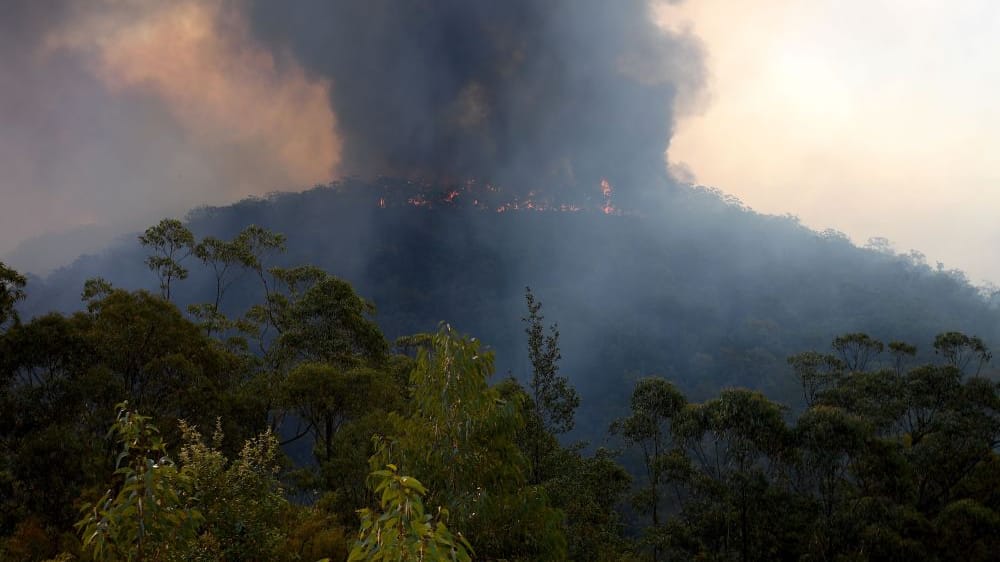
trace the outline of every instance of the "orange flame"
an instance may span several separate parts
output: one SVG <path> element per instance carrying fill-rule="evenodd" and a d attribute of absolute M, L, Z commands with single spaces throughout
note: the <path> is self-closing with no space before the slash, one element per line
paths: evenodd
<path fill-rule="evenodd" d="M 533 190 L 522 195 L 510 194 L 506 196 L 505 189 L 493 184 L 469 179 L 461 183 L 440 189 L 428 184 L 407 181 L 405 185 L 393 184 L 386 184 L 378 199 L 378 208 L 383 209 L 392 207 L 403 201 L 410 206 L 428 208 L 452 207 L 504 213 L 510 211 L 562 212 L 567 213 L 583 212 L 594 208 L 571 203 L 554 201 Z M 613 187 L 607 179 L 602 179 L 600 185 L 604 201 L 595 208 L 608 215 L 621 215 L 626 214 L 612 203 Z"/>
<path fill-rule="evenodd" d="M 617 210 L 612 203 L 612 199 L 613 189 L 610 183 L 607 179 L 602 179 L 600 184 L 601 190 L 605 200 L 601 208 L 604 214 L 608 215 L 613 214 L 620 214 L 620 211 Z"/>
<path fill-rule="evenodd" d="M 613 192 L 613 189 L 607 179 L 602 179 L 600 184 L 602 192 L 606 199 L 610 199 Z"/>
<path fill-rule="evenodd" d="M 408 198 L 407 202 L 411 205 L 419 207 L 429 206 L 430 202 L 422 194 L 418 194 L 418 195 Z"/>

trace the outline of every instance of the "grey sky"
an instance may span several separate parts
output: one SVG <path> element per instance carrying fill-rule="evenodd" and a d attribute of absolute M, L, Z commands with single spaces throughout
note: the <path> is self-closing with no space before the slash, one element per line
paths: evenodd
<path fill-rule="evenodd" d="M 930 261 L 965 270 L 972 280 L 1000 282 L 1000 220 L 1000 105 L 1000 4 L 987 0 L 930 1 L 926 0 L 759 0 L 752 2 L 701 0 L 680 5 L 660 5 L 659 18 L 666 27 L 685 27 L 702 39 L 706 47 L 710 99 L 701 113 L 681 120 L 668 155 L 672 163 L 687 168 L 698 182 L 723 188 L 759 211 L 778 214 L 791 213 L 813 228 L 842 230 L 859 244 L 876 235 L 890 239 L 898 251 L 920 250 Z"/>

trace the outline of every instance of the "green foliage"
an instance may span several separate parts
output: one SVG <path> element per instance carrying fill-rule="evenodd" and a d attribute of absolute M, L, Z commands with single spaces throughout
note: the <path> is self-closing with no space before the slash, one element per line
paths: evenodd
<path fill-rule="evenodd" d="M 633 504 L 640 512 L 651 516 L 653 530 L 659 525 L 665 487 L 673 474 L 685 468 L 677 465 L 672 430 L 676 419 L 686 406 L 686 399 L 672 384 L 659 377 L 650 377 L 639 380 L 633 391 L 631 402 L 631 415 L 616 421 L 611 427 L 611 433 L 621 435 L 627 443 L 640 448 L 645 472 L 645 484 L 633 498 Z M 653 546 L 653 559 L 658 560 L 659 547 Z"/>
<path fill-rule="evenodd" d="M 625 525 L 617 509 L 630 487 L 631 477 L 625 469 L 614 460 L 614 453 L 600 447 L 590 458 L 584 455 L 585 444 L 579 443 L 563 447 L 552 433 L 541 431 L 539 424 L 532 424 L 529 420 L 520 432 L 519 443 L 526 455 L 530 455 L 540 443 L 542 453 L 539 465 L 532 464 L 532 472 L 540 477 L 539 487 L 543 489 L 551 505 L 563 512 L 562 527 L 566 538 L 569 559 L 583 561 L 605 561 L 626 559 L 631 545 L 624 537 Z M 507 379 L 494 387 L 503 400 L 530 403 L 530 399 L 524 389 L 513 379 Z"/>
<path fill-rule="evenodd" d="M 284 292 L 273 292 L 264 319 L 277 329 L 278 335 L 265 355 L 265 361 L 275 375 L 275 399 L 270 409 L 279 407 L 279 413 L 292 413 L 299 424 L 290 440 L 307 435 L 312 437 L 318 470 L 302 482 L 307 487 L 336 491 L 342 501 L 352 502 L 347 512 L 352 513 L 365 493 L 364 479 L 367 472 L 368 443 L 372 434 L 387 431 L 386 413 L 402 406 L 404 391 L 402 382 L 388 356 L 388 343 L 371 317 L 375 308 L 356 294 L 348 283 L 312 267 L 273 270 Z"/>
<path fill-rule="evenodd" d="M 795 431 L 795 437 L 798 448 L 798 457 L 793 464 L 799 478 L 798 486 L 816 501 L 815 518 L 806 539 L 813 550 L 820 552 L 825 557 L 830 558 L 850 547 L 858 532 L 857 519 L 850 514 L 852 502 L 855 498 L 854 479 L 857 474 L 852 468 L 864 452 L 872 433 L 872 425 L 862 417 L 848 413 L 841 409 L 827 406 L 817 406 L 807 411 L 799 418 Z"/>
<path fill-rule="evenodd" d="M 285 239 L 283 235 L 275 233 L 256 225 L 251 225 L 243 229 L 231 242 L 209 236 L 194 245 L 192 252 L 202 263 L 211 268 L 214 279 L 214 301 L 190 306 L 189 311 L 195 316 L 200 319 L 208 334 L 224 331 L 237 325 L 222 313 L 223 296 L 237 278 L 237 273 L 249 271 L 255 273 L 263 283 L 266 292 L 269 288 L 264 273 L 263 261 L 268 254 L 285 251 Z"/>
<path fill-rule="evenodd" d="M 156 416 L 169 412 L 174 419 L 182 417 L 201 424 L 210 423 L 214 416 L 228 414 L 210 401 L 222 395 L 224 390 L 238 382 L 238 371 L 243 365 L 241 360 L 224 351 L 202 332 L 198 326 L 184 318 L 173 304 L 142 291 L 132 293 L 116 290 L 104 298 L 91 304 L 91 313 L 86 336 L 87 340 L 123 396 L 137 408 Z"/>
<path fill-rule="evenodd" d="M 16 324 L 19 320 L 15 307 L 17 303 L 25 299 L 26 295 L 24 288 L 27 282 L 24 276 L 0 262 L 0 329 L 10 320 L 13 320 Z"/>
<path fill-rule="evenodd" d="M 805 404 L 811 407 L 815 402 L 818 394 L 834 386 L 842 375 L 846 366 L 843 361 L 832 355 L 818 353 L 813 351 L 796 354 L 788 358 L 788 363 L 792 368 L 802 387 Z"/>
<path fill-rule="evenodd" d="M 981 339 L 975 336 L 971 337 L 959 332 L 946 332 L 936 336 L 933 346 L 936 354 L 941 355 L 948 364 L 965 373 L 970 364 L 975 365 L 975 376 L 980 375 L 982 368 L 991 360 L 992 355 Z"/>
<path fill-rule="evenodd" d="M 127 403 L 123 403 L 107 436 L 114 439 L 122 446 L 115 463 L 116 484 L 94 504 L 85 504 L 82 509 L 83 518 L 75 525 L 81 534 L 83 547 L 96 561 L 138 560 L 167 560 L 178 545 L 194 539 L 202 517 L 197 510 L 185 507 L 184 493 L 175 486 L 177 471 L 155 426 L 149 423 L 149 418 L 128 409 Z"/>
<path fill-rule="evenodd" d="M 994 559 L 1000 549 L 1000 514 L 993 508 L 988 507 L 973 499 L 967 498 L 950 503 L 938 514 L 933 523 L 938 532 L 940 542 L 939 546 L 944 560 L 985 561 Z"/>
<path fill-rule="evenodd" d="M 218 560 L 279 559 L 282 555 L 285 538 L 280 519 L 289 506 L 278 479 L 280 453 L 276 437 L 269 432 L 246 441 L 237 458 L 229 462 L 220 449 L 223 439 L 221 424 L 217 424 L 211 444 L 207 444 L 195 427 L 181 423 L 184 443 L 178 456 L 181 467 L 177 475 L 177 486 L 189 491 L 189 505 L 197 509 L 201 517 L 198 537 L 183 545 L 179 558 L 186 560 Z"/>
<path fill-rule="evenodd" d="M 0 335 L 0 474 L 8 476 L 9 488 L 0 493 L 0 514 L 35 514 L 44 524 L 64 527 L 76 518 L 72 502 L 104 463 L 94 460 L 104 454 L 100 441 L 113 415 L 113 404 L 122 397 L 103 369 L 98 368 L 99 360 L 88 337 L 90 322 L 84 314 L 68 318 L 53 314 L 33 319 Z M 6 517 L 0 516 L 0 525 L 7 529 Z M 54 480 L 51 474 L 61 474 Z"/>
<path fill-rule="evenodd" d="M 264 273 L 264 263 L 267 257 L 272 254 L 284 252 L 286 248 L 286 238 L 283 234 L 273 232 L 258 225 L 249 225 L 241 231 L 233 241 L 232 245 L 239 260 L 243 266 L 255 272 L 262 277 Z"/>
<path fill-rule="evenodd" d="M 741 389 L 725 389 L 718 397 L 699 404 L 687 405 L 671 428 L 694 466 L 687 484 L 692 496 L 685 510 L 698 531 L 696 535 L 703 547 L 745 560 L 769 558 L 778 541 L 762 507 L 769 506 L 779 510 L 786 502 L 786 496 L 771 486 L 791 443 L 790 435 L 783 418 L 783 409 L 759 393 Z"/>
<path fill-rule="evenodd" d="M 761 393 L 742 389 L 724 389 L 719 396 L 704 403 L 687 406 L 673 429 L 684 444 L 694 450 L 699 458 L 709 459 L 702 446 L 708 441 L 713 444 L 714 462 L 703 462 L 703 466 L 714 478 L 723 478 L 727 472 L 734 471 L 744 472 L 759 466 L 764 457 L 777 457 L 788 444 L 788 435 L 783 416 L 783 408 L 765 397 Z"/>
<path fill-rule="evenodd" d="M 833 341 L 832 346 L 839 356 L 848 372 L 863 371 L 867 370 L 869 364 L 879 356 L 884 349 L 884 344 L 863 333 L 851 333 L 836 337 Z"/>
<path fill-rule="evenodd" d="M 88 308 L 94 303 L 98 302 L 108 296 L 113 292 L 114 288 L 110 282 L 101 277 L 86 279 L 81 295 L 81 300 L 88 303 Z"/>
<path fill-rule="evenodd" d="M 339 517 L 337 513 L 330 512 L 321 500 L 317 505 L 308 508 L 292 507 L 282 514 L 282 519 L 286 521 L 287 534 L 282 559 L 298 561 L 315 561 L 320 560 L 341 561 L 346 560 L 356 537 L 355 529 L 342 527 L 338 521 Z"/>
<path fill-rule="evenodd" d="M 471 561 L 472 547 L 461 533 L 453 534 L 447 527 L 448 511 L 440 507 L 435 516 L 425 511 L 423 498 L 427 493 L 426 489 L 416 478 L 400 475 L 396 465 L 388 464 L 385 469 L 373 471 L 370 476 L 372 488 L 378 500 L 379 510 L 361 509 L 361 525 L 358 539 L 348 557 L 348 562 L 373 561 L 399 562 L 404 561 Z"/>
<path fill-rule="evenodd" d="M 536 300 L 530 289 L 526 287 L 525 298 L 529 315 L 521 320 L 528 326 L 524 329 L 528 337 L 528 355 L 532 365 L 532 371 L 529 383 L 530 397 L 526 410 L 526 429 L 523 433 L 531 463 L 531 484 L 539 484 L 549 476 L 544 470 L 545 457 L 553 453 L 558 444 L 553 436 L 570 431 L 574 425 L 574 413 L 580 402 L 579 396 L 566 377 L 558 375 L 561 354 L 558 343 L 559 333 L 557 325 L 550 325 L 549 334 L 544 333 L 543 321 L 544 317 L 540 314 L 542 303 Z"/>
<path fill-rule="evenodd" d="M 630 559 L 631 546 L 624 536 L 625 525 L 616 507 L 621 504 L 631 485 L 632 479 L 628 472 L 615 461 L 613 452 L 599 447 L 591 457 L 583 456 L 577 448 L 563 448 L 559 447 L 550 455 L 548 473 L 553 475 L 542 484 L 552 504 L 564 512 L 563 525 L 568 547 L 568 559 L 576 561 L 610 561 Z"/>
<path fill-rule="evenodd" d="M 182 280 L 187 278 L 189 271 L 180 264 L 194 252 L 195 240 L 192 232 L 177 219 L 163 219 L 156 225 L 148 228 L 139 238 L 140 243 L 150 249 L 152 253 L 145 260 L 147 267 L 157 275 L 160 283 L 161 293 L 164 299 L 169 300 L 171 296 L 171 287 L 174 280 Z"/>
<path fill-rule="evenodd" d="M 400 464 L 424 476 L 434 489 L 453 500 L 443 503 L 463 506 L 452 510 L 457 513 L 472 513 L 484 486 L 469 484 L 490 482 L 518 485 L 523 484 L 526 464 L 513 442 L 514 435 L 523 424 L 521 403 L 503 401 L 495 390 L 489 388 L 487 380 L 494 370 L 492 353 L 481 351 L 479 342 L 457 335 L 446 324 L 432 339 L 432 350 L 420 350 L 410 378 L 413 414 L 403 421 L 405 433 L 394 444 L 402 458 L 408 461 Z"/>
<path fill-rule="evenodd" d="M 63 532 L 74 518 L 74 500 L 82 495 L 91 501 L 102 494 L 94 488 L 106 480 L 111 469 L 105 463 L 106 447 L 101 438 L 114 420 L 114 404 L 124 398 L 163 421 L 160 425 L 168 436 L 176 436 L 176 418 L 182 416 L 200 423 L 209 423 L 217 415 L 227 416 L 235 435 L 247 434 L 266 422 L 242 417 L 237 376 L 242 361 L 222 351 L 194 325 L 183 318 L 171 303 L 148 294 L 113 290 L 102 297 L 94 296 L 86 312 L 68 317 L 52 314 L 35 318 L 0 335 L 0 472 L 10 491 L 0 494 L 0 511 L 21 517 L 34 513 L 46 527 Z M 4 530 L 9 529 L 6 517 L 0 519 Z"/>
<path fill-rule="evenodd" d="M 223 296 L 233 281 L 231 274 L 234 267 L 247 261 L 249 257 L 245 255 L 246 248 L 241 247 L 238 241 L 226 241 L 213 237 L 206 237 L 195 245 L 193 251 L 195 257 L 211 268 L 214 276 L 215 286 L 214 302 L 211 304 L 216 311 L 220 308 Z"/>
<path fill-rule="evenodd" d="M 389 347 L 380 330 L 370 317 L 375 311 L 374 306 L 357 295 L 349 283 L 313 268 L 296 268 L 289 270 L 275 270 L 275 274 L 289 289 L 288 296 L 276 294 L 273 303 L 273 315 L 279 334 L 276 347 L 279 354 L 297 361 L 320 361 L 345 369 L 382 360 Z"/>
<path fill-rule="evenodd" d="M 32 562 L 46 560 L 58 555 L 58 538 L 54 536 L 51 529 L 47 529 L 42 521 L 38 517 L 30 516 L 19 521 L 13 533 L 4 540 L 0 540 L 0 559 L 5 560 Z"/>
<path fill-rule="evenodd" d="M 916 346 L 904 342 L 894 341 L 889 343 L 888 347 L 893 359 L 893 368 L 897 374 L 902 374 L 908 360 L 916 356 L 917 350 Z"/>
<path fill-rule="evenodd" d="M 22 324 L 14 313 L 24 295 L 24 277 L 0 264 L 0 436 L 0 559 L 166 560 L 470 559 L 474 541 L 478 558 L 490 560 L 633 560 L 641 558 L 719 560 L 990 560 L 1000 545 L 1000 386 L 984 373 L 992 355 L 981 338 L 948 331 L 934 340 L 935 363 L 919 364 L 915 346 L 856 332 L 837 337 L 828 351 L 806 351 L 787 360 L 805 399 L 801 411 L 787 409 L 758 392 L 733 387 L 717 392 L 706 377 L 698 403 L 690 403 L 672 382 L 652 377 L 637 381 L 629 410 L 611 429 L 635 452 L 636 484 L 608 450 L 561 444 L 557 437 L 573 428 L 580 397 L 559 372 L 559 330 L 545 325 L 540 304 L 528 290 L 525 324 L 532 375 L 526 390 L 512 379 L 490 387 L 494 356 L 483 345 L 442 325 L 438 332 L 399 339 L 394 356 L 374 320 L 374 307 L 344 281 L 314 266 L 269 268 L 268 255 L 284 250 L 284 237 L 253 225 L 229 240 L 210 237 L 197 243 L 178 221 L 164 221 L 142 236 L 165 298 L 120 290 L 98 276 L 84 284 L 85 313 L 38 316 Z M 763 385 L 781 387 L 775 352 L 780 329 L 764 314 L 732 332 L 732 347 L 706 353 L 665 372 L 705 371 L 736 364 Z M 214 278 L 214 298 L 189 310 L 201 324 L 189 321 L 168 299 L 188 253 L 193 253 Z M 257 275 L 264 290 L 261 302 L 235 321 L 222 314 L 223 299 L 239 274 Z M 289 467 L 272 432 L 292 419 L 312 442 L 316 466 Z M 622 325 L 600 351 L 615 354 L 641 353 L 643 327 Z M 221 421 L 208 441 L 197 431 L 221 417 L 231 440 L 224 440 Z M 632 489 L 634 513 L 623 519 L 615 509 Z M 123 407 L 114 418 L 112 405 L 124 399 L 150 418 Z M 384 435 L 384 447 L 373 448 L 371 435 Z"/>
<path fill-rule="evenodd" d="M 560 526 L 560 514 L 549 506 L 542 489 L 527 485 L 528 462 L 517 447 L 516 437 L 524 423 L 522 402 L 515 396 L 506 400 L 486 382 L 493 371 L 493 354 L 481 350 L 479 342 L 458 335 L 446 324 L 432 338 L 429 348 L 420 349 L 410 378 L 412 414 L 405 416 L 392 415 L 396 428 L 386 447 L 372 459 L 379 465 L 396 464 L 411 473 L 419 474 L 430 490 L 428 502 L 447 508 L 452 515 L 454 526 L 474 538 L 477 552 L 485 558 L 555 560 L 565 558 L 566 541 Z"/>
<path fill-rule="evenodd" d="M 400 406 L 402 393 L 391 376 L 383 371 L 365 367 L 357 367 L 344 371 L 327 363 L 303 363 L 292 370 L 282 385 L 282 402 L 306 423 L 304 431 L 313 434 L 317 460 L 322 463 L 335 461 L 334 445 L 338 433 L 346 426 L 371 414 L 382 414 Z"/>
<path fill-rule="evenodd" d="M 173 462 L 156 428 L 147 417 L 130 410 L 122 403 L 115 422 L 108 434 L 122 446 L 117 458 L 112 487 L 94 504 L 86 503 L 82 509 L 83 517 L 76 525 L 82 539 L 82 549 L 94 560 L 168 560 L 172 561 L 277 560 L 293 559 L 286 547 L 288 529 L 282 523 L 290 508 L 278 480 L 279 450 L 276 438 L 269 433 L 247 440 L 236 459 L 229 461 L 220 449 L 223 438 L 221 424 L 217 423 L 212 444 L 207 444 L 195 427 L 180 422 L 184 443 L 179 452 L 179 465 Z"/>
<path fill-rule="evenodd" d="M 995 448 L 1000 431 L 997 416 L 1000 399 L 996 383 L 974 377 L 963 380 L 963 371 L 975 364 L 978 371 L 991 356 L 980 340 L 957 333 L 943 333 L 935 339 L 935 350 L 945 363 L 906 368 L 906 361 L 915 355 L 915 346 L 895 341 L 888 346 L 893 356 L 892 369 L 860 371 L 841 378 L 817 395 L 816 403 L 799 418 L 796 430 L 798 452 L 794 466 L 799 479 L 797 486 L 816 502 L 804 547 L 812 556 L 826 558 L 866 555 L 878 559 L 954 559 L 956 551 L 974 559 L 988 559 L 997 502 L 993 492 L 984 493 L 998 475 Z"/>
<path fill-rule="evenodd" d="M 525 291 L 525 298 L 529 315 L 521 320 L 527 324 L 525 331 L 528 336 L 528 353 L 532 366 L 532 374 L 529 386 L 534 407 L 533 414 L 538 417 L 543 431 L 554 434 L 566 433 L 574 427 L 574 413 L 580 402 L 578 395 L 569 383 L 567 378 L 558 374 L 558 363 L 561 357 L 558 341 L 559 333 L 557 325 L 550 325 L 548 335 L 544 334 L 543 322 L 544 318 L 540 313 L 543 303 L 536 301 L 529 287 Z"/>

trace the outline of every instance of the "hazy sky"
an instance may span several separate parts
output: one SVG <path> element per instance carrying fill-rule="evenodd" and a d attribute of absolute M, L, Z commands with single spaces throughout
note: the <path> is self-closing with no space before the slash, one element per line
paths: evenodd
<path fill-rule="evenodd" d="M 989 0 L 753 0 L 691 0 L 680 4 L 656 0 L 655 16 L 663 26 L 693 34 L 703 42 L 709 79 L 707 95 L 683 107 L 668 155 L 671 165 L 699 182 L 732 193 L 760 212 L 797 215 L 810 227 L 839 229 L 862 245 L 869 237 L 887 236 L 898 250 L 920 249 L 933 262 L 966 270 L 972 279 L 1000 281 L 1000 261 L 993 250 L 1000 242 L 1000 167 L 995 156 L 1000 145 L 1000 3 Z M 115 225 L 132 229 L 168 214 L 180 215 L 192 205 L 222 203 L 278 189 L 301 188 L 336 177 L 341 149 L 328 96 L 336 84 L 305 71 L 292 56 L 279 56 L 256 41 L 237 0 L 95 0 L 91 2 L 15 2 L 0 23 L 0 257 L 28 238 L 84 225 Z"/>
<path fill-rule="evenodd" d="M 755 0 L 751 2 L 701 0 L 661 6 L 658 14 L 665 26 L 687 27 L 706 44 L 710 94 L 701 114 L 681 119 L 669 153 L 670 162 L 686 167 L 699 183 L 720 187 L 761 212 L 793 214 L 811 227 L 840 229 L 859 244 L 876 235 L 890 239 L 897 250 L 919 249 L 932 265 L 937 261 L 965 270 L 974 281 L 989 280 L 1000 283 L 1000 157 L 1000 2 L 989 0 Z"/>
<path fill-rule="evenodd" d="M 165 216 L 181 216 L 194 205 L 226 203 L 275 190 L 301 188 L 330 181 L 341 153 L 328 100 L 330 82 L 309 77 L 293 60 L 280 60 L 252 39 L 245 17 L 227 0 L 94 0 L 89 2 L 14 0 L 0 15 L 0 257 L 23 240 L 52 232 L 111 225 L 118 231 L 138 228 Z M 35 256 L 22 256 L 23 267 L 33 267 Z"/>

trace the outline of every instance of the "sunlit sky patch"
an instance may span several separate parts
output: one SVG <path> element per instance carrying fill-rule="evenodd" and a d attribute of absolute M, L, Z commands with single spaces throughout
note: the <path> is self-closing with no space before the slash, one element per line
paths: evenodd
<path fill-rule="evenodd" d="M 715 186 L 737 196 L 756 210 L 776 214 L 793 213 L 810 227 L 840 229 L 860 244 L 875 236 L 890 238 L 897 250 L 921 249 L 930 261 L 965 270 L 974 281 L 1000 281 L 1000 260 L 995 249 L 1000 243 L 1000 158 L 1000 108 L 1000 3 L 984 0 L 941 2 L 925 0 L 762 0 L 751 2 L 700 0 L 677 4 L 659 4 L 655 12 L 662 26 L 689 30 L 703 41 L 708 54 L 709 98 L 699 113 L 681 118 L 667 158 L 675 166 L 689 171 L 698 183 Z"/>

